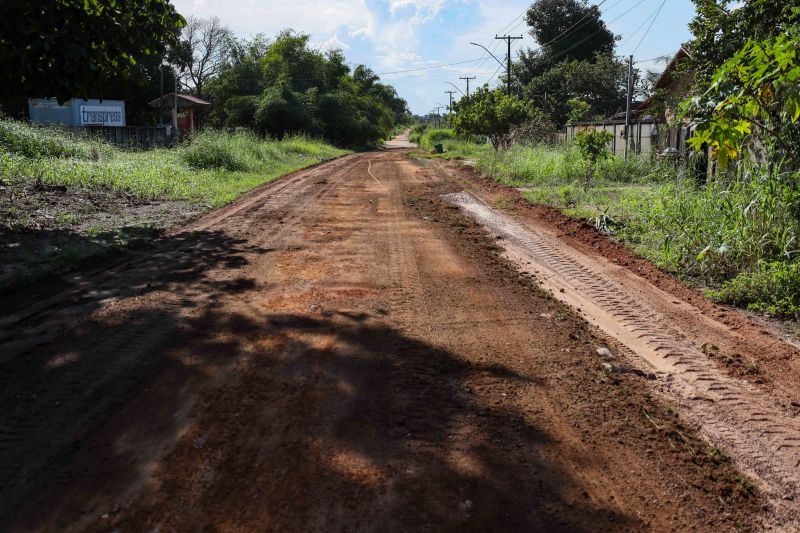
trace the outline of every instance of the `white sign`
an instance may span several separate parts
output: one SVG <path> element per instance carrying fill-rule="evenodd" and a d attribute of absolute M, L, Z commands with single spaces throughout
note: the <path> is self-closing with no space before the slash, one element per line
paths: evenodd
<path fill-rule="evenodd" d="M 80 125 L 87 125 L 122 126 L 124 126 L 124 112 L 122 107 L 116 106 L 97 106 L 85 105 L 80 107 Z"/>

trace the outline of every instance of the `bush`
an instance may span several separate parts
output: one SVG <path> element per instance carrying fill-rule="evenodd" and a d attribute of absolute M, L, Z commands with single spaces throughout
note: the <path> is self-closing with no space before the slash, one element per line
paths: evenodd
<path fill-rule="evenodd" d="M 259 105 L 259 97 L 251 94 L 246 96 L 237 96 L 229 98 L 224 104 L 224 109 L 226 117 L 225 124 L 228 127 L 246 127 L 250 128 L 254 127 L 255 115 Z"/>
<path fill-rule="evenodd" d="M 729 279 L 743 271 L 754 270 L 761 262 L 784 261 L 796 257 L 800 240 L 798 176 L 787 176 L 756 169 L 730 183 L 716 182 L 707 187 L 698 187 L 691 179 L 664 184 L 648 193 L 641 192 L 623 197 L 614 209 L 619 212 L 614 218 L 626 222 L 617 234 L 626 241 L 638 245 L 641 252 L 665 269 L 682 274 L 701 277 L 713 282 Z"/>
<path fill-rule="evenodd" d="M 760 264 L 756 270 L 741 273 L 731 280 L 724 283 L 721 289 L 717 291 L 708 291 L 708 295 L 716 301 L 783 316 L 800 316 L 800 263 L 770 262 Z"/>
<path fill-rule="evenodd" d="M 87 135 L 75 134 L 66 130 L 53 127 L 36 127 L 16 120 L 5 118 L 0 118 L 0 147 L 4 152 L 30 158 L 57 157 L 73 157 L 88 158 L 108 151 L 108 145 L 92 139 Z"/>
<path fill-rule="evenodd" d="M 260 145 L 262 141 L 252 133 L 238 133 L 232 134 L 216 131 L 204 131 L 194 136 L 188 144 L 179 149 L 181 158 L 192 167 L 198 169 L 222 169 L 232 171 L 246 171 L 255 169 L 260 163 L 263 156 Z"/>
<path fill-rule="evenodd" d="M 558 138 L 559 130 L 546 114 L 538 110 L 534 109 L 530 111 L 530 119 L 523 123 L 512 128 L 507 138 L 507 144 L 511 145 L 518 144 L 527 144 L 531 145 L 542 144 L 555 144 Z"/>

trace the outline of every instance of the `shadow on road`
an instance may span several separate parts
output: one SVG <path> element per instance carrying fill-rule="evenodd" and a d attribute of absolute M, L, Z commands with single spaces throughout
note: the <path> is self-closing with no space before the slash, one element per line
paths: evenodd
<path fill-rule="evenodd" d="M 1 515 L 24 528 L 42 525 L 42 518 L 56 516 L 50 527 L 64 527 L 87 514 L 101 528 L 198 530 L 231 523 L 243 529 L 548 530 L 592 531 L 610 527 L 639 529 L 639 520 L 581 497 L 584 483 L 563 465 L 593 461 L 587 457 L 564 457 L 570 461 L 553 461 L 555 442 L 508 398 L 524 389 L 546 394 L 545 386 L 500 365 L 471 364 L 455 354 L 411 337 L 393 327 L 382 314 L 356 313 L 243 315 L 213 303 L 194 315 L 182 312 L 200 290 L 244 294 L 258 284 L 250 278 L 222 283 L 204 278 L 207 269 L 224 264 L 233 271 L 247 263 L 247 248 L 220 235 L 204 234 L 187 237 L 195 264 L 161 263 L 174 298 L 169 306 L 121 311 L 2 363 L 0 401 L 5 406 L 0 471 L 4 480 Z M 148 475 L 158 482 L 140 485 L 141 495 L 115 509 L 123 491 Z M 133 287 L 145 287 L 149 265 L 126 274 Z"/>

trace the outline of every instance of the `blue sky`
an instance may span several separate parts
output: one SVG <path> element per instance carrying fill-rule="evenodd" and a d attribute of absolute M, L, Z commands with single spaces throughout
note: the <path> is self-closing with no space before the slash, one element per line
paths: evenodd
<path fill-rule="evenodd" d="M 523 14 L 532 1 L 455 0 L 172 0 L 180 13 L 202 17 L 219 16 L 240 38 L 262 33 L 272 36 L 285 27 L 310 34 L 314 46 L 322 49 L 341 48 L 352 65 L 363 63 L 369 66 L 406 99 L 415 114 L 427 113 L 439 103 L 448 104 L 446 90 L 454 89 L 445 82 L 452 82 L 464 91 L 464 83 L 459 76 L 477 76 L 470 84 L 497 83 L 497 62 L 469 42 L 478 42 L 490 48 L 501 60 L 505 56 L 504 45 L 493 39 L 496 33 L 502 31 L 526 37 L 515 46 L 536 48 L 536 41 L 528 35 Z M 634 53 L 638 68 L 660 71 L 664 65 L 647 59 L 673 54 L 690 36 L 687 25 L 694 15 L 694 7 L 690 0 L 605 0 L 602 4 L 603 18 L 614 33 L 621 36 L 617 49 L 619 56 Z M 459 62 L 467 63 L 410 72 L 396 72 Z M 649 32 L 645 35 L 653 15 L 664 4 Z M 594 4 L 600 4 L 602 0 L 589 0 Z"/>

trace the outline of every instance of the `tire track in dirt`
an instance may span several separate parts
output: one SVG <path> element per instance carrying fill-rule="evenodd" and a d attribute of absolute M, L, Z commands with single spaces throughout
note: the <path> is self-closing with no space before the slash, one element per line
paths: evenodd
<path fill-rule="evenodd" d="M 585 318 L 605 332 L 615 337 L 657 372 L 665 392 L 679 402 L 693 421 L 699 424 L 713 441 L 726 449 L 745 472 L 756 478 L 775 507 L 777 524 L 782 527 L 800 528 L 800 507 L 794 502 L 800 495 L 800 422 L 774 399 L 747 382 L 723 374 L 683 331 L 677 329 L 666 316 L 656 310 L 653 301 L 675 299 L 652 286 L 635 291 L 608 276 L 599 259 L 568 248 L 533 225 L 496 211 L 471 193 L 448 194 L 445 199 L 457 205 L 492 233 L 501 237 L 499 242 L 509 258 L 523 271 L 533 274 L 544 287 L 550 289 L 555 297 L 582 311 Z"/>

